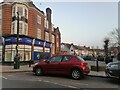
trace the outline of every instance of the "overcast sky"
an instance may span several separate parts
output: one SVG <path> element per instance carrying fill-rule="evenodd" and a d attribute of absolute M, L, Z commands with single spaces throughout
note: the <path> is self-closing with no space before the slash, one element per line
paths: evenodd
<path fill-rule="evenodd" d="M 103 48 L 104 43 L 103 42 L 104 39 L 113 29 L 118 28 L 118 3 L 116 2 L 34 2 L 37 7 L 45 12 L 45 10 L 48 6 L 49 7 L 52 9 L 52 21 L 55 26 L 60 28 L 62 42 L 72 43 L 82 45 L 84 45 L 96 48 L 96 47 Z"/>

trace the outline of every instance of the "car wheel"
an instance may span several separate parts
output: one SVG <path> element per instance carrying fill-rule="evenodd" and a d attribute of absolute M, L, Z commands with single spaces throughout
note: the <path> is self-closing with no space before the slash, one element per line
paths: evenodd
<path fill-rule="evenodd" d="M 71 73 L 72 78 L 76 80 L 81 79 L 83 76 L 80 70 L 78 69 L 73 69 Z"/>
<path fill-rule="evenodd" d="M 36 68 L 35 74 L 38 76 L 42 75 L 43 71 L 42 72 L 42 68 Z"/>

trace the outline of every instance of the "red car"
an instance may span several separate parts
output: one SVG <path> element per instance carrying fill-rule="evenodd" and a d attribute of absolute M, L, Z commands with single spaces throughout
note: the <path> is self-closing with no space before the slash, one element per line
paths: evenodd
<path fill-rule="evenodd" d="M 36 75 L 51 74 L 60 74 L 58 75 L 62 74 L 65 75 L 69 75 L 74 79 L 81 79 L 84 75 L 89 73 L 90 71 L 90 70 L 87 63 L 79 56 L 71 55 L 58 55 L 54 56 L 46 60 L 43 60 L 38 63 L 36 63 L 33 67 L 33 71 Z"/>

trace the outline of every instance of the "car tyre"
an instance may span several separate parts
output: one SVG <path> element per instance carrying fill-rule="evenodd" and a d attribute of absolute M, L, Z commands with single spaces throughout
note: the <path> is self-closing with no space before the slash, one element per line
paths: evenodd
<path fill-rule="evenodd" d="M 40 68 L 36 68 L 35 73 L 38 77 L 39 76 L 43 74 L 43 72 L 42 68 L 38 67 Z"/>
<path fill-rule="evenodd" d="M 82 72 L 78 69 L 73 69 L 71 73 L 71 77 L 76 80 L 81 79 L 83 76 Z"/>

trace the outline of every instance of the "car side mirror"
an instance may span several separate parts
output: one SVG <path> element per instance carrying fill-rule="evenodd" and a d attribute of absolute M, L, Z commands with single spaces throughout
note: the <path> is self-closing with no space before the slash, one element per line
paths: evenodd
<path fill-rule="evenodd" d="M 48 60 L 44 61 L 48 64 L 51 62 Z"/>

